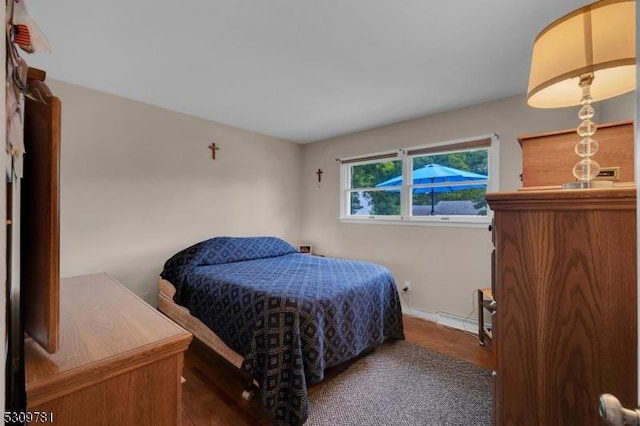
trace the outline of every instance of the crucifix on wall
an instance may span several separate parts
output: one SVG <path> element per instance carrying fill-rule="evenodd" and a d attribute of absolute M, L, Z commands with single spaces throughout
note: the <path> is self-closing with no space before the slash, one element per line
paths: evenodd
<path fill-rule="evenodd" d="M 212 152 L 212 159 L 215 160 L 216 158 L 216 151 L 220 149 L 217 145 L 216 147 L 216 143 L 211 143 L 208 147 Z"/>

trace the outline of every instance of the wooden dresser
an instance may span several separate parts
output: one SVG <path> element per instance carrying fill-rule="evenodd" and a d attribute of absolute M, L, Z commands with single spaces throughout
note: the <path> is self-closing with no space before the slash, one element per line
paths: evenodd
<path fill-rule="evenodd" d="M 184 352 L 192 339 L 191 335 L 138 298 L 107 274 L 97 274 L 62 279 L 60 287 L 60 344 L 57 353 L 49 354 L 30 338 L 25 341 L 27 404 L 29 412 L 40 411 L 53 414 L 53 422 L 64 426 L 133 425 L 179 425 L 181 418 L 181 377 Z"/>
<path fill-rule="evenodd" d="M 486 198 L 494 212 L 495 248 L 495 297 L 497 305 L 493 326 L 493 335 L 496 351 L 496 372 L 494 386 L 496 425 L 601 425 L 596 406 L 601 393 L 612 393 L 627 407 L 636 407 L 637 348 L 636 263 L 636 188 L 628 187 L 615 189 L 528 191 L 488 194 Z"/>

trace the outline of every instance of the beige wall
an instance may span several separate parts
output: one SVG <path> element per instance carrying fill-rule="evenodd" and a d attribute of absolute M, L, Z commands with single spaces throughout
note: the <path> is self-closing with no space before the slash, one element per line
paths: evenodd
<path fill-rule="evenodd" d="M 277 235 L 293 243 L 311 243 L 316 252 L 332 256 L 356 258 L 378 262 L 390 267 L 400 287 L 405 280 L 412 281 L 412 292 L 404 299 L 424 317 L 441 311 L 462 318 L 471 315 L 473 290 L 489 283 L 490 234 L 485 227 L 475 228 L 342 224 L 338 220 L 339 167 L 336 158 L 493 133 L 500 133 L 500 190 L 513 190 L 519 186 L 520 150 L 516 135 L 575 127 L 577 109 L 538 110 L 527 107 L 523 96 L 517 96 L 307 145 L 298 145 L 54 80 L 51 88 L 62 98 L 63 114 L 61 240 L 62 250 L 61 267 L 63 276 L 106 271 L 155 305 L 156 277 L 166 259 L 179 249 L 213 235 Z M 596 105 L 600 122 L 633 118 L 634 98 L 632 94 Z M 214 162 L 207 146 L 214 140 L 221 148 Z M 323 169 L 322 182 L 317 184 L 317 168 Z"/>
<path fill-rule="evenodd" d="M 156 280 L 165 260 L 178 250 L 210 236 L 229 235 L 276 235 L 296 244 L 301 231 L 300 174 L 302 146 L 295 144 L 65 83 L 51 80 L 51 88 L 62 101 L 61 208 L 61 274 L 66 276 L 105 271 L 151 303 L 156 304 Z M 220 147 L 215 162 L 208 147 L 213 140 Z"/>
<path fill-rule="evenodd" d="M 303 239 L 314 246 L 315 250 L 327 255 L 371 260 L 385 265 L 391 269 L 399 286 L 407 279 L 412 282 L 412 291 L 404 298 L 418 315 L 436 319 L 435 313 L 442 312 L 461 317 L 468 317 L 473 310 L 473 289 L 489 285 L 491 241 L 486 227 L 476 228 L 349 224 L 339 222 L 339 165 L 335 159 L 403 147 L 414 146 L 498 132 L 500 136 L 500 191 L 516 190 L 520 185 L 521 151 L 516 135 L 577 127 L 577 108 L 548 110 L 532 109 L 526 105 L 525 96 L 521 95 L 456 110 L 307 145 L 303 152 Z M 630 94 L 596 105 L 598 120 L 609 121 L 634 118 L 634 95 Z M 315 174 L 318 168 L 324 169 L 323 180 L 319 189 Z"/>

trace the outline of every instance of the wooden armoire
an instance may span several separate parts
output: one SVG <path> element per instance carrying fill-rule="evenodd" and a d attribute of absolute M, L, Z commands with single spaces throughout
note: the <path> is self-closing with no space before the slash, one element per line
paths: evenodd
<path fill-rule="evenodd" d="M 636 189 L 634 185 L 620 183 L 612 188 L 577 190 L 525 187 L 516 192 L 487 194 L 487 201 L 494 212 L 495 276 L 495 298 L 497 305 L 493 326 L 496 372 L 494 379 L 494 421 L 498 425 L 603 425 L 598 413 L 598 397 L 605 392 L 615 395 L 625 407 L 636 407 L 637 393 L 637 294 Z M 620 156 L 633 156 L 632 124 L 629 124 L 630 151 L 620 152 Z M 554 185 L 561 182 L 539 181 L 528 175 L 530 184 Z M 612 158 L 606 166 L 618 166 L 617 160 Z"/>

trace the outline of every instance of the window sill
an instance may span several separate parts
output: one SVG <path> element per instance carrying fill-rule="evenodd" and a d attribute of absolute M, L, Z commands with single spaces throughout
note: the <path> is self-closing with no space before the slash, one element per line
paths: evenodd
<path fill-rule="evenodd" d="M 348 217 L 339 217 L 340 223 L 370 225 L 385 225 L 418 226 L 455 227 L 480 228 L 485 228 L 491 224 L 491 216 L 475 217 L 464 218 L 460 217 L 442 216 L 437 217 L 405 219 L 397 218 L 388 219 L 376 217 L 364 217 L 360 218 Z"/>

